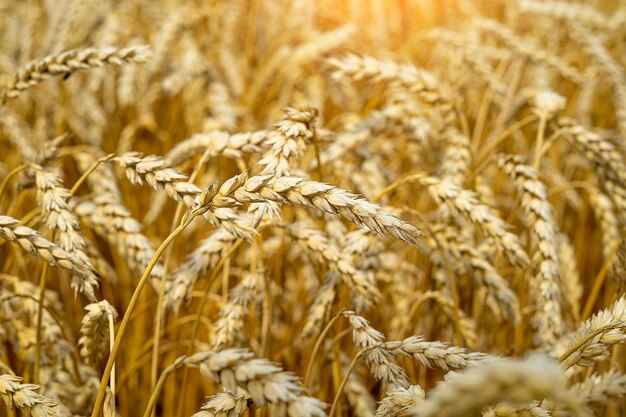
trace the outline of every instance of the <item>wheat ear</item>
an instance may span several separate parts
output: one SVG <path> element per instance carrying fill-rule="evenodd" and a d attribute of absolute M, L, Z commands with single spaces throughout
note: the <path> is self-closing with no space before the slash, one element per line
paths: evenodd
<path fill-rule="evenodd" d="M 548 190 L 540 180 L 537 171 L 526 163 L 523 157 L 517 155 L 513 156 L 507 156 L 499 155 L 498 164 L 512 179 L 517 190 L 521 197 L 521 205 L 531 234 L 533 250 L 533 264 L 537 265 L 536 275 L 531 284 L 531 291 L 538 307 L 531 323 L 537 329 L 534 342 L 543 346 L 551 346 L 564 331 L 564 326 L 561 308 L 560 268 L 559 257 L 558 230 L 552 207 L 548 199 Z"/>
<path fill-rule="evenodd" d="M 60 407 L 57 402 L 42 395 L 36 392 L 40 387 L 34 384 L 22 384 L 22 378 L 8 374 L 0 375 L 0 392 L 5 404 L 10 411 L 16 408 L 21 411 L 24 415 L 30 415 L 40 417 L 45 417 L 70 416 L 69 412 Z"/>
<path fill-rule="evenodd" d="M 71 74 L 79 70 L 108 66 L 119 66 L 131 62 L 144 62 L 150 49 L 147 45 L 122 48 L 90 48 L 79 50 L 72 50 L 53 55 L 31 62 L 22 68 L 18 72 L 8 83 L 3 92 L 3 98 L 14 98 L 18 96 L 25 90 L 53 76 Z"/>
<path fill-rule="evenodd" d="M 549 397 L 559 401 L 573 411 L 579 411 L 580 405 L 567 388 L 565 375 L 556 362 L 542 356 L 535 356 L 523 361 L 511 359 L 497 361 L 483 367 L 473 368 L 450 379 L 447 383 L 441 384 L 429 392 L 428 396 L 425 401 L 414 408 L 414 417 L 427 417 L 444 415 L 448 417 L 462 417 L 470 415 L 475 415 L 484 407 L 501 401 L 514 402 L 526 402 Z"/>

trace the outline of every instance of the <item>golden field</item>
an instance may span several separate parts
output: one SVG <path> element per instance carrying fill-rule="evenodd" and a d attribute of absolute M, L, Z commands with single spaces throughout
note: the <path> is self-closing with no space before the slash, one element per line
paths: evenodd
<path fill-rule="evenodd" d="M 360 0 L 225 0 L 189 1 L 0 0 L 0 416 L 337 417 L 617 417 L 626 414 L 626 359 L 622 344 L 626 339 L 626 3 L 619 0 Z"/>

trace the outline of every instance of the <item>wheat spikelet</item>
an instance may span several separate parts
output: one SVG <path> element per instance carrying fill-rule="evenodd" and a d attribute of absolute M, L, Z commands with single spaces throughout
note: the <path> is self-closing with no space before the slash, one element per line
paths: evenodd
<path fill-rule="evenodd" d="M 53 232 L 58 231 L 59 246 L 66 251 L 78 263 L 82 265 L 85 275 L 73 276 L 72 286 L 80 292 L 85 294 L 91 301 L 95 301 L 94 288 L 98 287 L 98 279 L 91 261 L 85 252 L 86 242 L 81 232 L 78 220 L 69 207 L 68 202 L 70 195 L 69 191 L 62 186 L 60 178 L 54 174 L 44 171 L 40 166 L 34 166 L 38 197 L 46 223 Z"/>
<path fill-rule="evenodd" d="M 247 312 L 249 305 L 258 299 L 263 290 L 264 282 L 261 273 L 246 273 L 239 284 L 230 291 L 230 297 L 228 303 L 221 308 L 220 313 L 220 318 L 215 323 L 215 334 L 212 339 L 211 346 L 213 350 L 218 351 L 231 346 L 241 335 L 244 329 L 244 318 Z"/>
<path fill-rule="evenodd" d="M 593 365 L 595 361 L 606 357 L 607 353 L 611 346 L 623 342 L 626 338 L 624 319 L 626 319 L 626 297 L 623 296 L 615 302 L 610 310 L 606 309 L 600 311 L 581 324 L 577 331 L 560 339 L 552 351 L 553 356 L 560 356 L 569 351 L 573 346 L 578 348 L 562 361 L 563 366 L 570 367 L 577 365 L 589 367 Z"/>
<path fill-rule="evenodd" d="M 171 276 L 166 284 L 165 305 L 174 311 L 178 311 L 183 301 L 189 301 L 191 297 L 191 293 L 198 279 L 202 276 L 209 270 L 215 268 L 220 259 L 228 249 L 237 240 L 234 236 L 223 229 L 219 229 L 203 240 L 197 248 L 189 254 L 185 262 L 172 272 Z"/>
<path fill-rule="evenodd" d="M 622 188 L 626 186 L 626 164 L 619 150 L 609 141 L 600 135 L 585 128 L 572 119 L 568 118 L 559 118 L 557 122 L 559 128 L 565 129 L 566 137 L 573 141 L 574 145 L 583 151 L 585 156 L 595 164 L 600 176 L 603 180 L 617 183 Z"/>
<path fill-rule="evenodd" d="M 507 55 L 507 51 L 503 50 L 490 51 L 486 45 L 480 44 L 475 31 L 469 33 L 465 32 L 456 32 L 440 28 L 435 28 L 428 31 L 428 38 L 431 42 L 439 44 L 444 43 L 449 44 L 454 47 L 455 51 L 461 54 L 463 59 L 477 75 L 500 95 L 506 94 L 507 86 L 498 78 L 489 62 L 495 56 Z"/>
<path fill-rule="evenodd" d="M 11 217 L 4 215 L 0 215 L 0 237 L 18 245 L 24 250 L 31 253 L 34 256 L 40 257 L 46 262 L 53 266 L 58 266 L 71 272 L 77 274 L 82 278 L 88 279 L 94 272 L 86 270 L 84 265 L 79 263 L 68 253 L 53 243 L 44 238 L 31 228 L 19 225 L 19 221 Z"/>
<path fill-rule="evenodd" d="M 346 256 L 319 231 L 313 228 L 311 224 L 300 222 L 289 226 L 285 230 L 308 250 L 319 255 L 329 266 L 332 271 L 340 275 L 346 285 L 359 295 L 363 305 L 359 305 L 357 309 L 362 310 L 368 307 L 380 297 L 380 293 L 375 284 L 368 276 L 361 271 L 356 269 L 350 257 Z"/>
<path fill-rule="evenodd" d="M 0 395 L 1 393 L 6 406 L 10 411 L 16 408 L 26 415 L 40 416 L 43 417 L 70 416 L 69 412 L 60 407 L 58 403 L 36 392 L 40 387 L 34 384 L 22 384 L 22 378 L 11 375 L 5 374 L 0 376 Z"/>
<path fill-rule="evenodd" d="M 108 301 L 104 300 L 99 302 L 90 304 L 85 307 L 86 312 L 81 321 L 80 337 L 79 342 L 81 355 L 85 358 L 86 363 L 94 363 L 101 358 L 102 354 L 106 351 L 106 343 L 109 333 L 109 315 L 114 322 L 117 317 L 117 313 Z"/>
<path fill-rule="evenodd" d="M 332 272 L 328 274 L 324 283 L 315 294 L 314 299 L 308 310 L 305 323 L 302 330 L 302 336 L 306 338 L 310 337 L 318 333 L 321 329 L 321 325 L 329 313 L 337 296 L 337 287 L 340 281 L 339 277 Z"/>
<path fill-rule="evenodd" d="M 516 295 L 511 289 L 509 285 L 499 273 L 480 251 L 472 246 L 467 242 L 463 241 L 462 235 L 457 234 L 456 231 L 446 228 L 441 227 L 439 228 L 432 228 L 434 235 L 438 237 L 427 240 L 432 250 L 436 251 L 441 247 L 460 264 L 463 263 L 474 271 L 473 277 L 477 284 L 485 288 L 488 294 L 487 302 L 498 317 L 504 315 L 514 323 L 518 323 L 520 319 L 519 302 Z"/>
<path fill-rule="evenodd" d="M 448 383 L 442 384 L 430 391 L 425 401 L 414 408 L 414 415 L 420 417 L 443 415 L 450 417 L 459 417 L 476 414 L 484 407 L 498 401 L 519 402 L 524 402 L 551 397 L 560 402 L 574 411 L 578 411 L 579 404 L 567 389 L 565 377 L 556 363 L 543 356 L 537 356 L 523 361 L 510 359 L 495 362 L 486 366 L 471 369 L 464 373 L 454 377 Z"/>
<path fill-rule="evenodd" d="M 384 340 L 384 335 L 380 332 L 371 327 L 366 319 L 351 312 L 345 312 L 344 315 L 348 317 L 351 326 L 353 330 L 353 338 L 354 344 L 362 350 L 365 361 L 372 375 L 378 380 L 380 380 L 392 387 L 398 386 L 405 387 L 409 386 L 408 378 L 403 368 L 398 365 L 395 360 L 392 353 L 387 349 L 381 346 Z"/>
<path fill-rule="evenodd" d="M 39 319 L 39 302 L 31 296 L 37 293 L 38 288 L 30 282 L 21 280 L 8 278 L 7 280 L 12 283 L 12 288 L 3 287 L 3 294 L 0 298 L 0 313 L 8 322 L 7 327 L 15 334 L 6 341 L 17 349 L 19 346 L 19 356 L 26 363 L 33 364 L 35 360 L 37 337 L 35 326 Z M 66 360 L 74 350 L 72 344 L 66 339 L 62 327 L 67 325 L 62 313 L 63 309 L 57 293 L 50 290 L 45 290 L 43 299 L 45 308 L 41 313 L 42 332 L 40 342 L 44 347 L 41 353 L 41 358 L 43 363 L 59 364 Z"/>
<path fill-rule="evenodd" d="M 581 308 L 581 300 L 583 296 L 583 288 L 580 277 L 580 273 L 577 266 L 577 262 L 575 250 L 567 235 L 563 233 L 558 236 L 559 251 L 558 255 L 562 272 L 561 278 L 561 282 L 563 286 L 563 296 L 569 307 L 571 315 L 577 323 L 579 321 Z"/>
<path fill-rule="evenodd" d="M 98 233 L 105 237 L 109 243 L 118 249 L 121 254 L 125 257 L 133 269 L 142 270 L 146 268 L 154 254 L 155 250 L 149 239 L 141 232 L 144 227 L 132 217 L 128 209 L 115 199 L 114 195 L 104 193 L 95 195 L 91 199 L 80 201 L 75 208 L 77 215 Z M 159 277 L 158 272 L 162 269 L 159 263 L 151 275 Z"/>
<path fill-rule="evenodd" d="M 461 215 L 474 224 L 498 243 L 498 247 L 502 249 L 503 253 L 512 264 L 524 267 L 529 264 L 528 257 L 522 247 L 517 236 L 508 231 L 509 227 L 503 220 L 499 218 L 493 209 L 479 202 L 476 193 L 461 188 L 449 181 L 420 175 L 419 180 L 422 185 L 426 186 L 433 199 L 439 203 L 445 203 L 450 210 Z"/>
<path fill-rule="evenodd" d="M 284 117 L 275 124 L 275 129 L 274 134 L 270 134 L 267 140 L 267 146 L 271 148 L 263 154 L 258 164 L 262 167 L 260 174 L 268 174 L 272 173 L 280 177 L 290 175 L 290 168 L 298 157 L 303 153 L 306 143 L 311 141 L 315 135 L 314 123 L 318 113 L 317 110 L 309 108 L 293 108 L 289 107 L 284 109 Z"/>
<path fill-rule="evenodd" d="M 370 56 L 360 56 L 353 54 L 348 54 L 341 58 L 331 58 L 326 61 L 327 66 L 332 70 L 333 77 L 355 80 L 369 79 L 375 82 L 397 83 L 404 87 L 407 87 L 416 92 L 437 90 L 438 82 L 434 75 L 409 64 L 398 64 L 392 61 L 386 60 L 387 61 L 378 60 Z"/>
<path fill-rule="evenodd" d="M 532 321 L 533 326 L 537 329 L 536 336 L 536 343 L 543 346 L 550 346 L 562 333 L 564 328 L 560 302 L 561 302 L 560 275 L 558 252 L 558 231 L 552 208 L 548 200 L 548 191 L 538 177 L 538 173 L 531 167 L 525 164 L 524 158 L 519 156 L 507 156 L 501 155 L 498 159 L 498 165 L 511 177 L 518 192 L 521 196 L 521 203 L 530 231 L 534 250 L 533 263 L 537 266 L 536 275 L 531 285 L 531 291 L 538 307 Z"/>
<path fill-rule="evenodd" d="M 424 400 L 425 396 L 424 390 L 419 385 L 412 385 L 406 388 L 398 387 L 392 388 L 382 400 L 376 410 L 375 417 L 404 417 L 411 416 L 413 407 L 419 404 Z"/>
<path fill-rule="evenodd" d="M 613 203 L 609 197 L 605 194 L 595 190 L 589 192 L 589 200 L 600 225 L 602 232 L 603 252 L 605 259 L 608 259 L 611 255 L 610 251 L 613 244 L 620 241 L 619 222 L 615 215 Z"/>
<path fill-rule="evenodd" d="M 574 67 L 557 56 L 543 49 L 535 40 L 518 36 L 510 29 L 503 25 L 493 20 L 481 19 L 478 23 L 478 27 L 483 30 L 498 37 L 506 46 L 516 53 L 527 58 L 535 63 L 545 65 L 565 78 L 577 84 L 581 84 L 585 81 L 583 75 Z"/>
<path fill-rule="evenodd" d="M 210 150 L 210 156 L 216 156 L 218 155 L 236 159 L 240 158 L 245 154 L 259 153 L 264 149 L 268 147 L 268 142 L 270 135 L 270 131 L 264 130 L 254 132 L 229 134 L 228 132 L 216 130 L 209 132 L 196 134 L 189 138 L 180 142 L 166 154 L 165 159 L 170 166 L 179 166 L 196 155 L 206 152 Z"/>
<path fill-rule="evenodd" d="M 398 353 L 416 359 L 424 366 L 430 368 L 438 367 L 446 371 L 453 370 L 462 369 L 466 367 L 475 366 L 483 364 L 489 360 L 494 360 L 485 354 L 477 352 L 469 352 L 465 349 L 437 341 L 433 342 L 426 342 L 422 336 L 412 336 L 403 340 L 383 343 L 383 347 L 394 353 Z"/>
<path fill-rule="evenodd" d="M 210 397 L 206 403 L 202 405 L 201 411 L 193 414 L 192 417 L 237 417 L 241 416 L 248 406 L 249 394 L 242 390 L 237 390 L 235 394 L 229 390 L 225 390 Z"/>
<path fill-rule="evenodd" d="M 623 398 L 626 393 L 626 376 L 615 370 L 611 370 L 602 374 L 594 374 L 581 383 L 574 385 L 573 390 L 584 404 L 595 405 L 605 405 L 610 401 L 615 401 Z"/>
<path fill-rule="evenodd" d="M 253 359 L 253 354 L 245 349 L 232 348 L 217 352 L 203 352 L 195 354 L 185 360 L 187 366 L 197 367 L 204 376 L 232 391 L 236 391 L 238 387 L 248 392 L 251 399 L 257 406 L 264 406 L 268 404 L 285 407 L 284 413 L 290 417 L 303 417 L 307 416 L 320 417 L 324 416 L 324 404 L 313 398 L 302 395 L 303 388 L 297 384 L 298 378 L 291 373 L 283 371 L 280 366 L 265 359 Z"/>
<path fill-rule="evenodd" d="M 141 184 L 145 182 L 157 191 L 163 190 L 169 197 L 189 208 L 194 208 L 196 199 L 202 191 L 197 186 L 187 181 L 187 176 L 167 166 L 167 162 L 160 157 L 154 155 L 145 157 L 139 152 L 129 152 L 119 157 L 113 158 L 112 161 L 125 168 L 126 175 L 133 184 Z M 249 220 L 229 209 L 222 207 L 205 212 L 203 216 L 212 224 L 216 226 L 222 226 L 231 233 L 240 238 L 251 240 L 254 235 L 254 231 Z"/>
<path fill-rule="evenodd" d="M 23 67 L 6 86 L 3 92 L 3 98 L 14 98 L 18 96 L 25 90 L 53 76 L 58 75 L 70 74 L 80 70 L 111 65 L 118 66 L 131 62 L 145 62 L 150 47 L 144 45 L 139 47 L 115 48 L 90 48 L 79 50 L 72 50 L 49 56 L 30 63 Z"/>
<path fill-rule="evenodd" d="M 227 207 L 239 204 L 271 201 L 302 206 L 319 210 L 334 215 L 338 214 L 357 225 L 362 225 L 378 233 L 392 236 L 411 244 L 415 244 L 422 233 L 417 229 L 388 212 L 381 209 L 378 205 L 360 198 L 349 192 L 327 184 L 297 177 L 286 177 L 274 178 L 270 175 L 258 175 L 246 180 L 244 176 L 233 177 L 221 186 L 219 192 L 212 200 L 212 204 L 217 207 Z"/>
<path fill-rule="evenodd" d="M 468 137 L 456 129 L 450 129 L 447 135 L 445 135 L 446 142 L 446 146 L 441 167 L 441 177 L 454 183 L 459 185 L 463 184 L 469 170 L 471 162 L 471 154 L 469 148 L 470 142 Z"/>

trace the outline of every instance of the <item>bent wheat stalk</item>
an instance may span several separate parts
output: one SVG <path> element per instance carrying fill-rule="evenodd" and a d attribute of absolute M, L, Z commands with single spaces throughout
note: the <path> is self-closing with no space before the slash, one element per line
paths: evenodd
<path fill-rule="evenodd" d="M 205 200 L 209 197 L 211 191 L 209 188 L 203 195 L 199 205 L 191 212 L 186 213 L 178 227 L 172 231 L 157 249 L 150 263 L 145 270 L 137 285 L 129 303 L 121 323 L 103 373 L 91 417 L 99 417 L 105 397 L 105 392 L 108 381 L 124 335 L 132 313 L 138 301 L 142 291 L 150 276 L 153 269 L 161 255 L 172 241 L 190 224 L 196 216 L 201 215 L 203 211 L 207 209 Z"/>

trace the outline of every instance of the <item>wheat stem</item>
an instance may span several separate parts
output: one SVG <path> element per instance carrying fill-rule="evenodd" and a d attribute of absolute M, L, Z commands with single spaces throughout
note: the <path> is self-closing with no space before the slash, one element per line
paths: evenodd
<path fill-rule="evenodd" d="M 348 380 L 350 375 L 356 366 L 359 358 L 364 354 L 366 350 L 360 350 L 354 357 L 351 362 L 342 381 L 337 390 L 330 410 L 328 416 L 329 417 L 333 417 L 335 411 L 338 405 L 340 397 L 346 384 Z"/>
<path fill-rule="evenodd" d="M 108 383 L 114 363 L 120 348 L 122 339 L 124 335 L 132 313 L 138 301 L 142 291 L 150 276 L 151 272 L 161 255 L 167 247 L 192 221 L 198 214 L 194 212 L 184 217 L 181 223 L 161 244 L 157 249 L 155 253 L 139 281 L 132 296 L 120 325 L 119 329 L 105 368 L 97 394 L 91 417 L 97 417 L 100 415 L 105 395 L 105 389 Z"/>
<path fill-rule="evenodd" d="M 177 358 L 175 362 L 168 366 L 161 374 L 151 393 L 148 404 L 144 412 L 143 417 L 149 417 L 153 413 L 155 405 L 164 386 L 168 376 L 174 372 L 178 369 L 184 365 L 183 361 L 188 356 L 184 355 L 178 358 Z"/>
<path fill-rule="evenodd" d="M 29 168 L 29 164 L 23 164 L 18 166 L 9 172 L 5 177 L 0 186 L 0 201 L 2 201 L 2 198 L 4 193 L 11 178 L 23 170 L 27 169 Z"/>
<path fill-rule="evenodd" d="M 592 288 L 590 293 L 586 300 L 585 305 L 581 314 L 581 318 L 584 320 L 590 316 L 597 298 L 603 285 L 609 269 L 620 247 L 620 242 L 618 241 L 613 243 L 609 256 L 606 258 L 594 280 Z"/>
<path fill-rule="evenodd" d="M 189 346 L 187 352 L 187 356 L 191 355 L 194 347 L 193 341 L 196 339 L 199 329 L 200 319 L 208 298 L 212 285 L 216 279 L 220 270 L 224 264 L 244 241 L 243 239 L 238 239 L 218 262 L 212 272 L 207 284 L 207 286 L 200 303 L 193 325 L 191 337 L 192 342 Z M 181 385 L 181 392 L 185 392 L 188 384 L 189 372 L 188 368 L 185 368 L 183 375 L 183 381 Z M 179 417 L 183 415 L 184 402 L 180 401 L 175 415 Z"/>
<path fill-rule="evenodd" d="M 313 349 L 311 353 L 304 377 L 303 384 L 307 388 L 309 385 L 312 369 L 317 355 L 327 334 L 330 330 L 335 322 L 341 317 L 342 317 L 345 310 L 342 309 L 330 320 L 321 332 L 317 339 Z"/>
<path fill-rule="evenodd" d="M 48 268 L 48 264 L 44 263 L 41 271 L 39 283 L 39 289 L 38 306 L 37 317 L 36 340 L 36 346 L 34 367 L 33 374 L 35 384 L 39 384 L 39 374 L 41 355 L 41 342 L 43 327 L 43 320 L 44 302 L 46 286 L 46 279 Z"/>
<path fill-rule="evenodd" d="M 110 154 L 100 158 L 89 167 L 74 184 L 70 191 L 70 195 L 73 197 L 81 186 L 87 179 L 99 166 L 115 157 L 115 154 Z"/>

